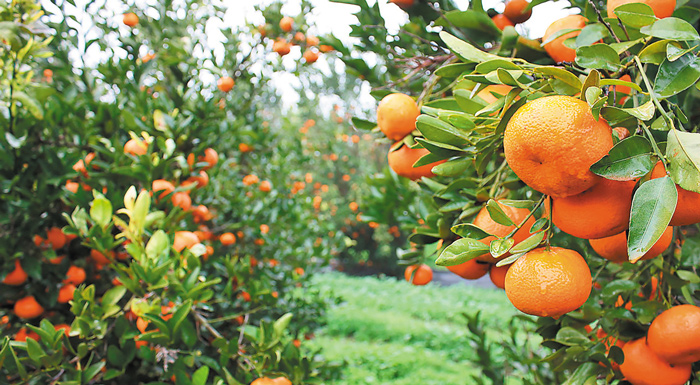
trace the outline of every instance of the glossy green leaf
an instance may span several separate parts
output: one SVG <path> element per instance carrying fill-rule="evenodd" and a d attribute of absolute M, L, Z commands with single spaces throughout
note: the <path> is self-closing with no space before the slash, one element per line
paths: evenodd
<path fill-rule="evenodd" d="M 455 266 L 473 259 L 489 252 L 489 246 L 477 240 L 468 238 L 462 238 L 457 240 L 445 248 L 435 262 L 438 266 Z"/>
<path fill-rule="evenodd" d="M 668 160 L 668 170 L 673 180 L 683 189 L 700 193 L 700 133 L 689 133 L 673 129 L 669 131 L 666 149 L 666 156 Z"/>
<path fill-rule="evenodd" d="M 495 200 L 491 199 L 487 202 L 486 207 L 491 219 L 500 224 L 506 226 L 511 226 L 515 225 L 513 222 L 505 213 Z"/>
<path fill-rule="evenodd" d="M 433 171 L 436 175 L 454 177 L 458 176 L 466 172 L 467 168 L 473 167 L 473 160 L 468 158 L 459 158 L 457 159 L 453 159 L 446 162 L 433 167 Z"/>
<path fill-rule="evenodd" d="M 668 17 L 658 20 L 650 25 L 641 28 L 640 32 L 644 34 L 662 39 L 667 39 L 685 41 L 700 40 L 698 33 L 692 25 L 684 20 L 673 17 Z"/>
<path fill-rule="evenodd" d="M 613 48 L 605 44 L 595 44 L 595 45 L 579 47 L 576 51 L 576 63 L 582 67 L 593 69 L 600 69 L 612 71 L 616 71 L 620 69 L 621 66 L 619 56 Z"/>
<path fill-rule="evenodd" d="M 479 240 L 493 235 L 486 232 L 475 225 L 470 223 L 465 224 L 454 225 L 450 230 L 457 235 L 463 238 L 469 238 Z"/>
<path fill-rule="evenodd" d="M 614 11 L 614 12 L 622 22 L 624 25 L 634 28 L 641 28 L 651 24 L 658 20 L 655 16 L 653 11 L 649 5 L 641 3 L 629 3 L 618 6 Z"/>
<path fill-rule="evenodd" d="M 367 130 L 369 131 L 374 129 L 377 125 L 376 123 L 366 120 L 355 117 L 352 117 L 351 121 L 354 127 L 361 130 Z"/>
<path fill-rule="evenodd" d="M 103 228 L 106 228 L 109 224 L 111 220 L 113 212 L 113 208 L 111 202 L 103 196 L 99 194 L 99 196 L 95 198 L 91 204 L 90 212 L 90 216 L 97 224 Z"/>
<path fill-rule="evenodd" d="M 503 255 L 509 251 L 516 241 L 512 238 L 499 239 L 494 240 L 490 242 L 489 248 L 490 253 L 493 258 L 497 258 Z"/>
<path fill-rule="evenodd" d="M 456 146 L 463 146 L 469 144 L 469 138 L 467 134 L 459 130 L 448 123 L 436 118 L 426 115 L 420 115 L 416 122 L 416 126 L 425 138 L 436 142 L 447 143 Z"/>
<path fill-rule="evenodd" d="M 654 168 L 653 150 L 650 142 L 644 136 L 631 136 L 619 142 L 600 160 L 592 165 L 590 168 L 592 172 L 607 179 L 622 181 L 627 181 L 636 179 L 645 175 Z"/>
<path fill-rule="evenodd" d="M 667 57 L 667 45 L 674 45 L 680 48 L 680 43 L 672 40 L 661 40 L 650 44 L 643 49 L 638 55 L 640 60 L 644 63 L 650 63 L 660 65 Z"/>
<path fill-rule="evenodd" d="M 512 247 L 510 251 L 512 254 L 521 253 L 525 253 L 539 246 L 548 232 L 543 231 L 539 231 L 531 235 L 527 238 L 513 247 Z"/>
<path fill-rule="evenodd" d="M 480 50 L 472 45 L 459 39 L 449 33 L 442 31 L 439 35 L 451 51 L 452 51 L 464 61 L 479 63 L 494 59 L 503 59 L 495 55 L 490 54 Z"/>
<path fill-rule="evenodd" d="M 205 366 L 203 366 L 193 373 L 192 378 L 192 385 L 206 385 L 209 374 L 209 367 Z"/>
<path fill-rule="evenodd" d="M 654 85 L 654 92 L 661 97 L 669 97 L 677 94 L 694 85 L 700 78 L 700 58 L 691 53 L 687 53 L 675 61 L 666 60 L 662 62 L 657 72 Z"/>
<path fill-rule="evenodd" d="M 583 84 L 577 76 L 570 72 L 562 68 L 550 66 L 544 66 L 535 68 L 534 72 L 543 75 L 551 76 L 563 82 L 572 88 L 579 90 L 581 89 Z"/>
<path fill-rule="evenodd" d="M 582 29 L 580 34 L 577 36 L 575 41 L 576 47 L 579 47 L 591 45 L 609 36 L 609 33 L 607 29 L 603 24 L 599 23 L 594 23 L 587 25 Z"/>
<path fill-rule="evenodd" d="M 151 237 L 148 242 L 145 249 L 147 258 L 154 259 L 158 257 L 163 253 L 170 247 L 170 241 L 168 235 L 162 230 L 157 230 Z"/>
<path fill-rule="evenodd" d="M 658 240 L 666 229 L 675 210 L 678 196 L 675 184 L 670 177 L 666 177 L 650 180 L 642 184 L 634 194 L 631 213 L 627 247 L 630 261 L 635 262 L 645 254 Z"/>

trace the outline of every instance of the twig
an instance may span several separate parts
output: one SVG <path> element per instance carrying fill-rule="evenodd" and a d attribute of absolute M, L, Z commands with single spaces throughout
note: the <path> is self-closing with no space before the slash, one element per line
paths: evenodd
<path fill-rule="evenodd" d="M 206 319 L 199 312 L 195 311 L 194 314 L 196 320 L 203 324 L 206 329 L 213 335 L 217 338 L 223 338 L 223 336 L 214 328 L 210 325 Z"/>

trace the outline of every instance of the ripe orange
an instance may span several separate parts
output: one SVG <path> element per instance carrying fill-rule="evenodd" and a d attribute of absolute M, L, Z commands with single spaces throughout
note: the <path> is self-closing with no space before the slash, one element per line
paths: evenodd
<path fill-rule="evenodd" d="M 421 113 L 415 101 L 408 95 L 400 93 L 395 93 L 385 96 L 380 102 L 377 109 L 377 120 L 380 130 L 390 139 L 396 141 L 401 140 L 415 129 L 416 120 Z"/>
<path fill-rule="evenodd" d="M 162 191 L 158 196 L 159 199 L 161 199 L 172 193 L 175 190 L 175 186 L 170 182 L 166 180 L 162 179 L 157 179 L 152 182 L 152 191 L 155 193 Z"/>
<path fill-rule="evenodd" d="M 86 277 L 86 273 L 84 269 L 74 265 L 70 266 L 66 274 L 66 279 L 62 282 L 66 283 L 70 283 L 74 285 L 79 285 L 85 281 Z"/>
<path fill-rule="evenodd" d="M 74 291 L 76 290 L 76 286 L 72 284 L 64 284 L 59 290 L 59 292 L 57 302 L 60 303 L 67 303 L 74 298 Z"/>
<path fill-rule="evenodd" d="M 265 377 L 261 377 L 253 381 L 250 385 L 276 385 L 276 382 L 273 380 L 269 378 Z"/>
<path fill-rule="evenodd" d="M 182 252 L 185 248 L 189 248 L 199 243 L 200 241 L 198 237 L 193 232 L 187 231 L 177 231 L 174 236 L 173 247 L 177 252 Z"/>
<path fill-rule="evenodd" d="M 565 62 L 574 62 L 576 55 L 574 50 L 564 45 L 564 41 L 568 39 L 579 35 L 581 31 L 572 31 L 561 36 L 544 45 L 545 50 L 550 56 L 554 60 L 558 63 Z M 557 32 L 566 29 L 582 29 L 586 24 L 587 20 L 584 16 L 578 15 L 569 15 L 554 22 L 547 28 L 542 39 L 545 41 Z"/>
<path fill-rule="evenodd" d="M 33 331 L 31 331 L 26 328 L 21 328 L 15 335 L 14 340 L 20 342 L 26 342 L 27 338 L 30 338 L 36 341 L 39 341 L 40 337 Z"/>
<path fill-rule="evenodd" d="M 81 159 L 76 162 L 73 167 L 73 170 L 82 174 L 86 177 L 88 176 L 87 167 L 95 157 L 95 153 L 91 152 L 86 155 L 84 159 Z"/>
<path fill-rule="evenodd" d="M 676 226 L 682 226 L 700 223 L 700 193 L 698 193 L 686 190 L 677 185 L 676 185 L 678 196 L 677 206 L 669 225 Z M 651 178 L 654 179 L 662 177 L 666 175 L 665 169 L 662 162 L 658 162 L 652 171 Z"/>
<path fill-rule="evenodd" d="M 554 224 L 565 233 L 584 239 L 594 239 L 608 237 L 620 233 L 628 228 L 635 181 L 614 181 L 603 178 L 591 188 L 579 194 L 567 197 L 552 199 L 552 219 Z"/>
<path fill-rule="evenodd" d="M 349 203 L 349 207 L 351 211 L 355 212 L 359 209 L 359 205 L 355 202 L 354 201 Z"/>
<path fill-rule="evenodd" d="M 501 95 L 506 95 L 512 88 L 511 86 L 503 85 L 497 84 L 499 85 L 489 85 L 482 90 L 477 93 L 477 96 L 489 104 L 491 104 L 497 101 L 498 97 L 494 96 L 493 93 Z"/>
<path fill-rule="evenodd" d="M 501 225 L 493 220 L 490 215 L 486 206 L 482 208 L 474 219 L 473 224 L 488 233 L 495 235 L 479 240 L 488 246 L 497 237 L 504 238 L 523 221 L 528 215 L 530 211 L 524 208 L 516 208 L 505 205 L 497 201 L 499 206 L 504 212 L 516 225 L 510 226 Z M 527 221 L 514 235 L 515 244 L 518 244 L 530 236 L 530 229 L 536 220 L 532 215 Z M 477 257 L 478 260 L 492 263 L 505 258 L 511 254 L 507 253 L 495 260 L 489 252 Z"/>
<path fill-rule="evenodd" d="M 505 277 L 509 269 L 510 265 L 506 265 L 498 267 L 494 265 L 492 265 L 489 271 L 489 275 L 492 282 L 495 286 L 501 289 L 505 289 Z"/>
<path fill-rule="evenodd" d="M 494 22 L 498 29 L 503 30 L 508 26 L 514 26 L 513 22 L 506 17 L 505 15 L 501 14 L 497 14 L 490 19 Z"/>
<path fill-rule="evenodd" d="M 255 184 L 259 182 L 259 177 L 253 174 L 249 174 L 244 177 L 242 181 L 244 185 L 249 186 Z"/>
<path fill-rule="evenodd" d="M 227 246 L 232 245 L 236 243 L 236 238 L 233 233 L 229 232 L 226 232 L 221 235 L 219 239 L 222 244 L 222 245 Z"/>
<path fill-rule="evenodd" d="M 616 235 L 598 239 L 590 239 L 589 242 L 592 248 L 602 257 L 616 263 L 623 263 L 628 261 L 629 257 L 627 251 L 627 232 L 624 231 Z M 646 260 L 652 259 L 663 253 L 671 244 L 673 236 L 673 227 L 669 225 L 660 238 L 646 254 L 639 259 Z"/>
<path fill-rule="evenodd" d="M 138 139 L 131 139 L 125 143 L 124 148 L 124 153 L 133 155 L 138 156 L 147 154 L 148 145 L 144 142 Z"/>
<path fill-rule="evenodd" d="M 193 215 L 195 222 L 200 223 L 198 222 L 206 221 L 210 220 L 213 217 L 209 210 L 206 206 L 202 205 L 199 205 L 193 209 Z"/>
<path fill-rule="evenodd" d="M 67 324 L 58 324 L 54 326 L 54 327 L 56 331 L 61 330 L 63 331 L 66 336 L 69 336 L 70 330 L 70 326 Z"/>
<path fill-rule="evenodd" d="M 51 227 L 47 232 L 47 240 L 51 247 L 55 250 L 62 248 L 66 244 L 67 240 L 66 237 L 61 228 L 55 227 Z"/>
<path fill-rule="evenodd" d="M 310 35 L 307 35 L 306 40 L 306 44 L 309 46 L 318 46 L 320 43 L 320 41 L 318 37 Z"/>
<path fill-rule="evenodd" d="M 401 9 L 406 10 L 413 6 L 415 0 L 390 0 L 391 3 L 395 4 L 401 8 Z"/>
<path fill-rule="evenodd" d="M 294 36 L 294 40 L 298 42 L 301 42 L 305 41 L 305 37 L 303 33 L 301 32 L 297 32 Z"/>
<path fill-rule="evenodd" d="M 607 3 L 607 15 L 611 18 L 618 18 L 613 11 L 619 6 L 630 3 L 642 3 L 651 7 L 656 17 L 660 19 L 668 17 L 672 15 L 676 6 L 676 0 L 609 0 Z"/>
<path fill-rule="evenodd" d="M 319 50 L 324 53 L 326 53 L 331 52 L 335 50 L 333 46 L 329 45 L 319 45 Z"/>
<path fill-rule="evenodd" d="M 285 32 L 289 32 L 293 29 L 294 23 L 294 22 L 293 18 L 286 16 L 280 20 L 279 25 L 281 29 Z"/>
<path fill-rule="evenodd" d="M 284 377 L 278 377 L 274 379 L 273 378 L 273 383 L 277 385 L 292 385 L 292 382 L 288 379 Z"/>
<path fill-rule="evenodd" d="M 311 64 L 317 61 L 319 57 L 319 55 L 316 51 L 309 49 L 304 52 L 303 57 L 305 61 L 307 64 Z"/>
<path fill-rule="evenodd" d="M 171 199 L 173 206 L 180 207 L 184 211 L 188 211 L 191 207 L 192 202 L 190 197 L 187 192 L 178 192 L 173 195 Z"/>
<path fill-rule="evenodd" d="M 271 184 L 269 181 L 265 180 L 266 181 L 262 181 L 259 186 L 259 190 L 263 192 L 267 192 L 271 191 Z"/>
<path fill-rule="evenodd" d="M 273 43 L 273 51 L 277 53 L 281 56 L 284 56 L 290 53 L 291 49 L 291 45 L 284 39 L 280 38 Z"/>
<path fill-rule="evenodd" d="M 696 361 L 700 360 L 700 307 L 686 304 L 672 307 L 662 313 L 654 319 L 648 331 L 647 338 L 647 342 L 650 349 L 661 359 L 673 365 L 691 364 Z"/>
<path fill-rule="evenodd" d="M 633 385 L 684 385 L 690 379 L 691 373 L 691 364 L 673 366 L 656 356 L 647 344 L 645 338 L 641 338 L 636 340 L 628 342 L 622 349 L 624 354 L 624 361 L 620 366 L 620 370 L 625 377 L 625 379 Z"/>
<path fill-rule="evenodd" d="M 105 265 L 111 263 L 111 260 L 108 258 L 103 254 L 97 250 L 96 249 L 92 249 L 90 253 L 90 256 L 93 261 L 100 265 Z M 109 253 L 112 260 L 114 260 L 115 256 L 113 251 Z"/>
<path fill-rule="evenodd" d="M 28 276 L 21 266 L 19 259 L 15 259 L 15 269 L 6 275 L 2 282 L 3 284 L 13 286 L 17 286 L 21 285 L 27 281 Z"/>
<path fill-rule="evenodd" d="M 579 253 L 573 250 L 556 247 L 534 249 L 527 253 L 512 264 L 506 275 L 505 282 L 506 295 L 514 306 L 525 313 L 538 316 L 557 318 L 582 306 L 589 297 L 592 284 L 592 279 L 589 267 Z"/>
<path fill-rule="evenodd" d="M 407 267 L 404 274 L 406 281 L 411 282 L 411 275 L 413 274 L 412 284 L 417 285 L 425 285 L 431 281 L 433 277 L 433 273 L 431 268 L 424 264 L 419 265 L 412 265 Z"/>
<path fill-rule="evenodd" d="M 472 280 L 478 279 L 482 277 L 487 274 L 490 268 L 490 264 L 483 263 L 475 259 L 473 259 L 458 265 L 452 266 L 447 266 L 448 270 L 457 275 L 465 279 Z"/>
<path fill-rule="evenodd" d="M 522 23 L 526 21 L 530 18 L 532 14 L 532 10 L 524 11 L 529 4 L 527 0 L 510 0 L 506 2 L 505 8 L 503 13 L 508 19 L 517 24 Z"/>
<path fill-rule="evenodd" d="M 209 181 L 209 177 L 206 171 L 200 171 L 198 175 L 190 177 L 186 182 L 191 183 L 196 183 L 197 187 L 198 188 L 202 188 L 208 185 Z"/>
<path fill-rule="evenodd" d="M 511 118 L 506 127 L 504 137 L 505 158 L 516 175 L 533 189 L 553 197 L 564 197 L 578 194 L 590 188 L 601 179 L 589 170 L 590 166 L 607 154 L 612 147 L 612 128 L 602 119 L 596 121 L 587 103 L 574 97 L 557 95 L 544 97 L 531 101 L 518 109 Z"/>
<path fill-rule="evenodd" d="M 199 158 L 199 161 L 208 163 L 208 166 L 205 167 L 202 169 L 207 170 L 214 167 L 218 162 L 219 158 L 217 151 L 211 148 L 207 148 L 204 152 L 204 156 Z"/>
<path fill-rule="evenodd" d="M 125 13 L 123 16 L 123 23 L 129 27 L 133 27 L 137 25 L 139 21 L 139 17 L 134 13 Z"/>
<path fill-rule="evenodd" d="M 217 82 L 217 87 L 223 92 L 229 92 L 234 87 L 235 83 L 234 79 L 230 78 L 232 77 L 224 76 L 226 77 L 221 77 Z"/>
<path fill-rule="evenodd" d="M 261 224 L 260 227 L 260 231 L 262 234 L 266 234 L 268 233 L 270 229 L 268 225 L 264 224 Z"/>
<path fill-rule="evenodd" d="M 251 146 L 245 143 L 240 143 L 238 147 L 240 152 L 244 153 L 252 151 L 253 149 Z"/>
<path fill-rule="evenodd" d="M 441 163 L 445 162 L 445 160 L 414 168 L 413 166 L 420 158 L 429 153 L 428 149 L 422 148 L 410 149 L 407 145 L 402 145 L 399 149 L 394 151 L 390 151 L 388 155 L 388 163 L 391 169 L 400 176 L 415 180 L 425 177 L 430 178 L 434 176 L 432 169 L 435 166 Z"/>
<path fill-rule="evenodd" d="M 24 319 L 29 319 L 37 317 L 43 314 L 44 309 L 36 300 L 34 296 L 28 296 L 18 300 L 17 301 L 14 306 L 14 312 L 17 317 Z"/>

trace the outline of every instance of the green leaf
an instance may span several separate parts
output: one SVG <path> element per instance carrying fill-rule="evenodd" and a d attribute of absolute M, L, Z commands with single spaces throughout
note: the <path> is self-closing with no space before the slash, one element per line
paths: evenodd
<path fill-rule="evenodd" d="M 691 283 L 696 284 L 700 283 L 700 277 L 696 274 L 690 271 L 684 270 L 677 270 L 676 273 L 678 277 L 682 279 Z"/>
<path fill-rule="evenodd" d="M 598 364 L 590 362 L 585 362 L 576 368 L 575 372 L 561 385 L 594 385 L 597 383 L 596 379 L 598 375 L 604 368 Z"/>
<path fill-rule="evenodd" d="M 454 225 L 450 230 L 457 235 L 463 238 L 469 238 L 473 239 L 480 240 L 493 235 L 486 232 L 475 225 L 470 223 L 465 224 Z"/>
<path fill-rule="evenodd" d="M 667 39 L 685 41 L 700 40 L 698 33 L 692 25 L 684 20 L 673 17 L 668 17 L 658 20 L 650 25 L 641 28 L 640 32 L 644 34 L 662 39 Z"/>
<path fill-rule="evenodd" d="M 276 337 L 279 338 L 284 335 L 285 331 L 289 325 L 293 317 L 292 313 L 286 313 L 274 322 L 273 327 L 274 332 Z"/>
<path fill-rule="evenodd" d="M 452 27 L 457 27 L 469 39 L 480 45 L 486 42 L 495 40 L 501 37 L 501 31 L 495 25 L 485 12 L 480 12 L 473 10 L 460 11 L 459 10 L 445 12 L 439 19 L 434 22 L 435 26 Z M 453 49 L 449 42 L 443 38 L 443 39 L 450 49 Z"/>
<path fill-rule="evenodd" d="M 351 121 L 352 121 L 353 126 L 361 130 L 373 130 L 377 125 L 376 123 L 366 120 L 355 117 L 352 117 Z"/>
<path fill-rule="evenodd" d="M 106 362 L 104 361 L 99 361 L 83 371 L 83 375 L 82 377 L 85 382 L 88 383 L 99 373 L 106 364 Z"/>
<path fill-rule="evenodd" d="M 588 336 L 577 330 L 571 327 L 562 327 L 557 333 L 555 339 L 558 342 L 564 345 L 570 346 L 577 345 L 590 345 L 591 341 Z"/>
<path fill-rule="evenodd" d="M 634 194 L 633 198 L 627 247 L 630 261 L 635 262 L 645 254 L 660 238 L 667 227 L 675 210 L 678 196 L 675 184 L 667 175 L 666 177 L 650 180 L 642 184 Z"/>
<path fill-rule="evenodd" d="M 157 230 L 152 236 L 147 244 L 145 249 L 147 257 L 151 259 L 155 259 L 167 250 L 170 246 L 169 238 L 166 233 L 162 230 Z"/>
<path fill-rule="evenodd" d="M 463 60 L 470 62 L 474 62 L 479 63 L 495 59 L 503 59 L 495 55 L 484 52 L 466 42 L 465 42 L 446 32 L 443 31 L 439 33 L 440 38 L 443 40 L 450 50 Z"/>
<path fill-rule="evenodd" d="M 610 35 L 607 29 L 603 24 L 599 23 L 594 23 L 586 26 L 582 29 L 580 34 L 576 38 L 576 47 L 579 47 L 591 45 Z"/>
<path fill-rule="evenodd" d="M 590 168 L 591 172 L 608 179 L 620 181 L 627 181 L 636 179 L 645 175 L 653 169 L 655 162 L 653 159 L 653 150 L 651 144 L 645 137 L 636 135 L 627 138 L 617 143 L 602 159 L 595 163 Z"/>
<path fill-rule="evenodd" d="M 46 356 L 46 354 L 38 342 L 31 338 L 26 339 L 27 348 L 27 352 L 29 356 L 35 363 L 40 364 L 42 358 Z"/>
<path fill-rule="evenodd" d="M 125 357 L 123 353 L 114 345 L 110 345 L 107 350 L 107 358 L 110 364 L 117 367 L 123 367 L 125 363 Z"/>
<path fill-rule="evenodd" d="M 113 211 L 112 205 L 110 201 L 100 194 L 98 197 L 94 199 L 91 205 L 90 212 L 90 217 L 100 226 L 104 229 L 106 229 L 110 222 L 112 217 Z"/>
<path fill-rule="evenodd" d="M 508 252 L 516 241 L 512 238 L 500 239 L 500 238 L 492 241 L 489 246 L 490 250 L 490 254 L 495 258 L 498 258 Z"/>
<path fill-rule="evenodd" d="M 627 26 L 638 29 L 651 24 L 658 20 L 655 16 L 653 11 L 649 5 L 641 3 L 627 3 L 629 4 L 624 4 L 615 8 L 614 12 L 622 22 Z"/>
<path fill-rule="evenodd" d="M 583 83 L 581 81 L 577 76 L 570 72 L 562 68 L 551 66 L 544 66 L 535 68 L 534 72 L 543 75 L 551 76 L 565 83 L 565 84 L 578 91 L 582 88 Z"/>
<path fill-rule="evenodd" d="M 525 253 L 537 247 L 544 239 L 546 232 L 544 231 L 540 231 L 531 235 L 526 239 L 511 248 L 510 252 L 513 254 Z"/>
<path fill-rule="evenodd" d="M 127 289 L 123 286 L 115 286 L 110 289 L 103 295 L 102 300 L 102 305 L 104 306 L 117 304 L 126 293 Z"/>
<path fill-rule="evenodd" d="M 461 238 L 446 247 L 437 259 L 435 263 L 440 266 L 453 266 L 461 264 L 489 252 L 489 246 L 477 240 L 468 238 Z"/>
<path fill-rule="evenodd" d="M 668 160 L 668 170 L 673 180 L 683 189 L 700 193 L 700 133 L 692 133 L 684 132 L 673 129 L 669 131 L 668 136 L 666 150 L 666 156 Z"/>
<path fill-rule="evenodd" d="M 606 106 L 601 109 L 601 114 L 607 121 L 622 121 L 630 117 L 634 117 L 643 121 L 647 121 L 653 118 L 656 111 L 656 108 L 652 100 L 650 100 L 637 108 L 622 108 L 611 106 Z"/>
<path fill-rule="evenodd" d="M 637 283 L 626 279 L 619 279 L 610 282 L 603 287 L 601 294 L 605 300 L 617 300 L 617 296 L 631 292 L 637 289 Z"/>
<path fill-rule="evenodd" d="M 473 160 L 468 158 L 459 158 L 457 159 L 453 159 L 446 162 L 438 165 L 433 168 L 433 172 L 437 175 L 444 176 L 455 177 L 460 175 L 464 173 L 469 167 L 473 165 Z"/>
<path fill-rule="evenodd" d="M 28 110 L 35 118 L 39 120 L 43 120 L 44 116 L 44 111 L 40 103 L 36 99 L 21 91 L 15 90 L 12 94 L 12 99 L 13 101 L 22 103 L 22 106 Z"/>
<path fill-rule="evenodd" d="M 595 45 L 579 47 L 576 51 L 576 63 L 581 67 L 593 69 L 602 69 L 611 71 L 615 71 L 619 70 L 621 66 L 619 56 L 617 52 L 613 48 L 606 44 L 595 44 Z"/>
<path fill-rule="evenodd" d="M 660 65 L 663 61 L 667 59 L 667 55 L 668 45 L 672 45 L 680 47 L 680 43 L 672 40 L 660 40 L 662 41 L 657 41 L 645 47 L 639 54 L 640 61 L 644 63 L 650 63 Z"/>
<path fill-rule="evenodd" d="M 495 200 L 491 199 L 487 203 L 486 207 L 491 219 L 500 224 L 506 226 L 512 226 L 516 224 L 508 217 Z"/>
<path fill-rule="evenodd" d="M 436 118 L 426 115 L 420 115 L 416 122 L 417 129 L 423 134 L 425 138 L 437 142 L 448 143 L 454 146 L 463 146 L 469 144 L 470 140 L 467 134 L 457 129 L 448 123 Z"/>
<path fill-rule="evenodd" d="M 192 376 L 192 385 L 205 385 L 209 375 L 209 367 L 205 366 L 203 366 L 196 371 L 195 371 L 193 375 Z"/>
<path fill-rule="evenodd" d="M 458 63 L 454 64 L 449 64 L 442 66 L 436 70 L 435 75 L 446 78 L 455 78 L 465 73 L 470 72 L 474 70 L 474 65 L 465 63 Z"/>
<path fill-rule="evenodd" d="M 184 321 L 191 310 L 192 304 L 192 300 L 188 300 L 182 303 L 173 314 L 172 318 L 168 322 L 169 325 L 174 335 L 178 331 L 183 321 Z"/>
<path fill-rule="evenodd" d="M 674 61 L 664 60 L 661 64 L 657 72 L 654 85 L 654 92 L 658 95 L 663 98 L 669 97 L 677 94 L 694 85 L 700 78 L 700 59 L 692 53 L 688 53 Z"/>

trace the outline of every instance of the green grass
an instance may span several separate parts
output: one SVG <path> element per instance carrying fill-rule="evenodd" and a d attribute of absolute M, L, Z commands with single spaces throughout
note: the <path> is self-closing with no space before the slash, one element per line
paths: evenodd
<path fill-rule="evenodd" d="M 367 384 L 400 385 L 418 384 L 425 385 L 438 384 L 442 385 L 467 384 L 471 374 L 478 375 L 480 370 L 470 362 L 475 356 L 469 343 L 466 326 L 462 313 L 473 314 L 480 309 L 484 321 L 493 336 L 500 336 L 499 330 L 505 330 L 506 323 L 517 312 L 508 301 L 503 291 L 458 285 L 447 287 L 432 285 L 417 287 L 392 278 L 352 277 L 337 273 L 329 273 L 316 276 L 313 281 L 314 286 L 330 291 L 344 300 L 341 304 L 329 310 L 326 316 L 326 325 L 307 346 L 321 349 L 326 361 L 343 361 L 343 379 L 328 384 L 361 385 Z"/>

